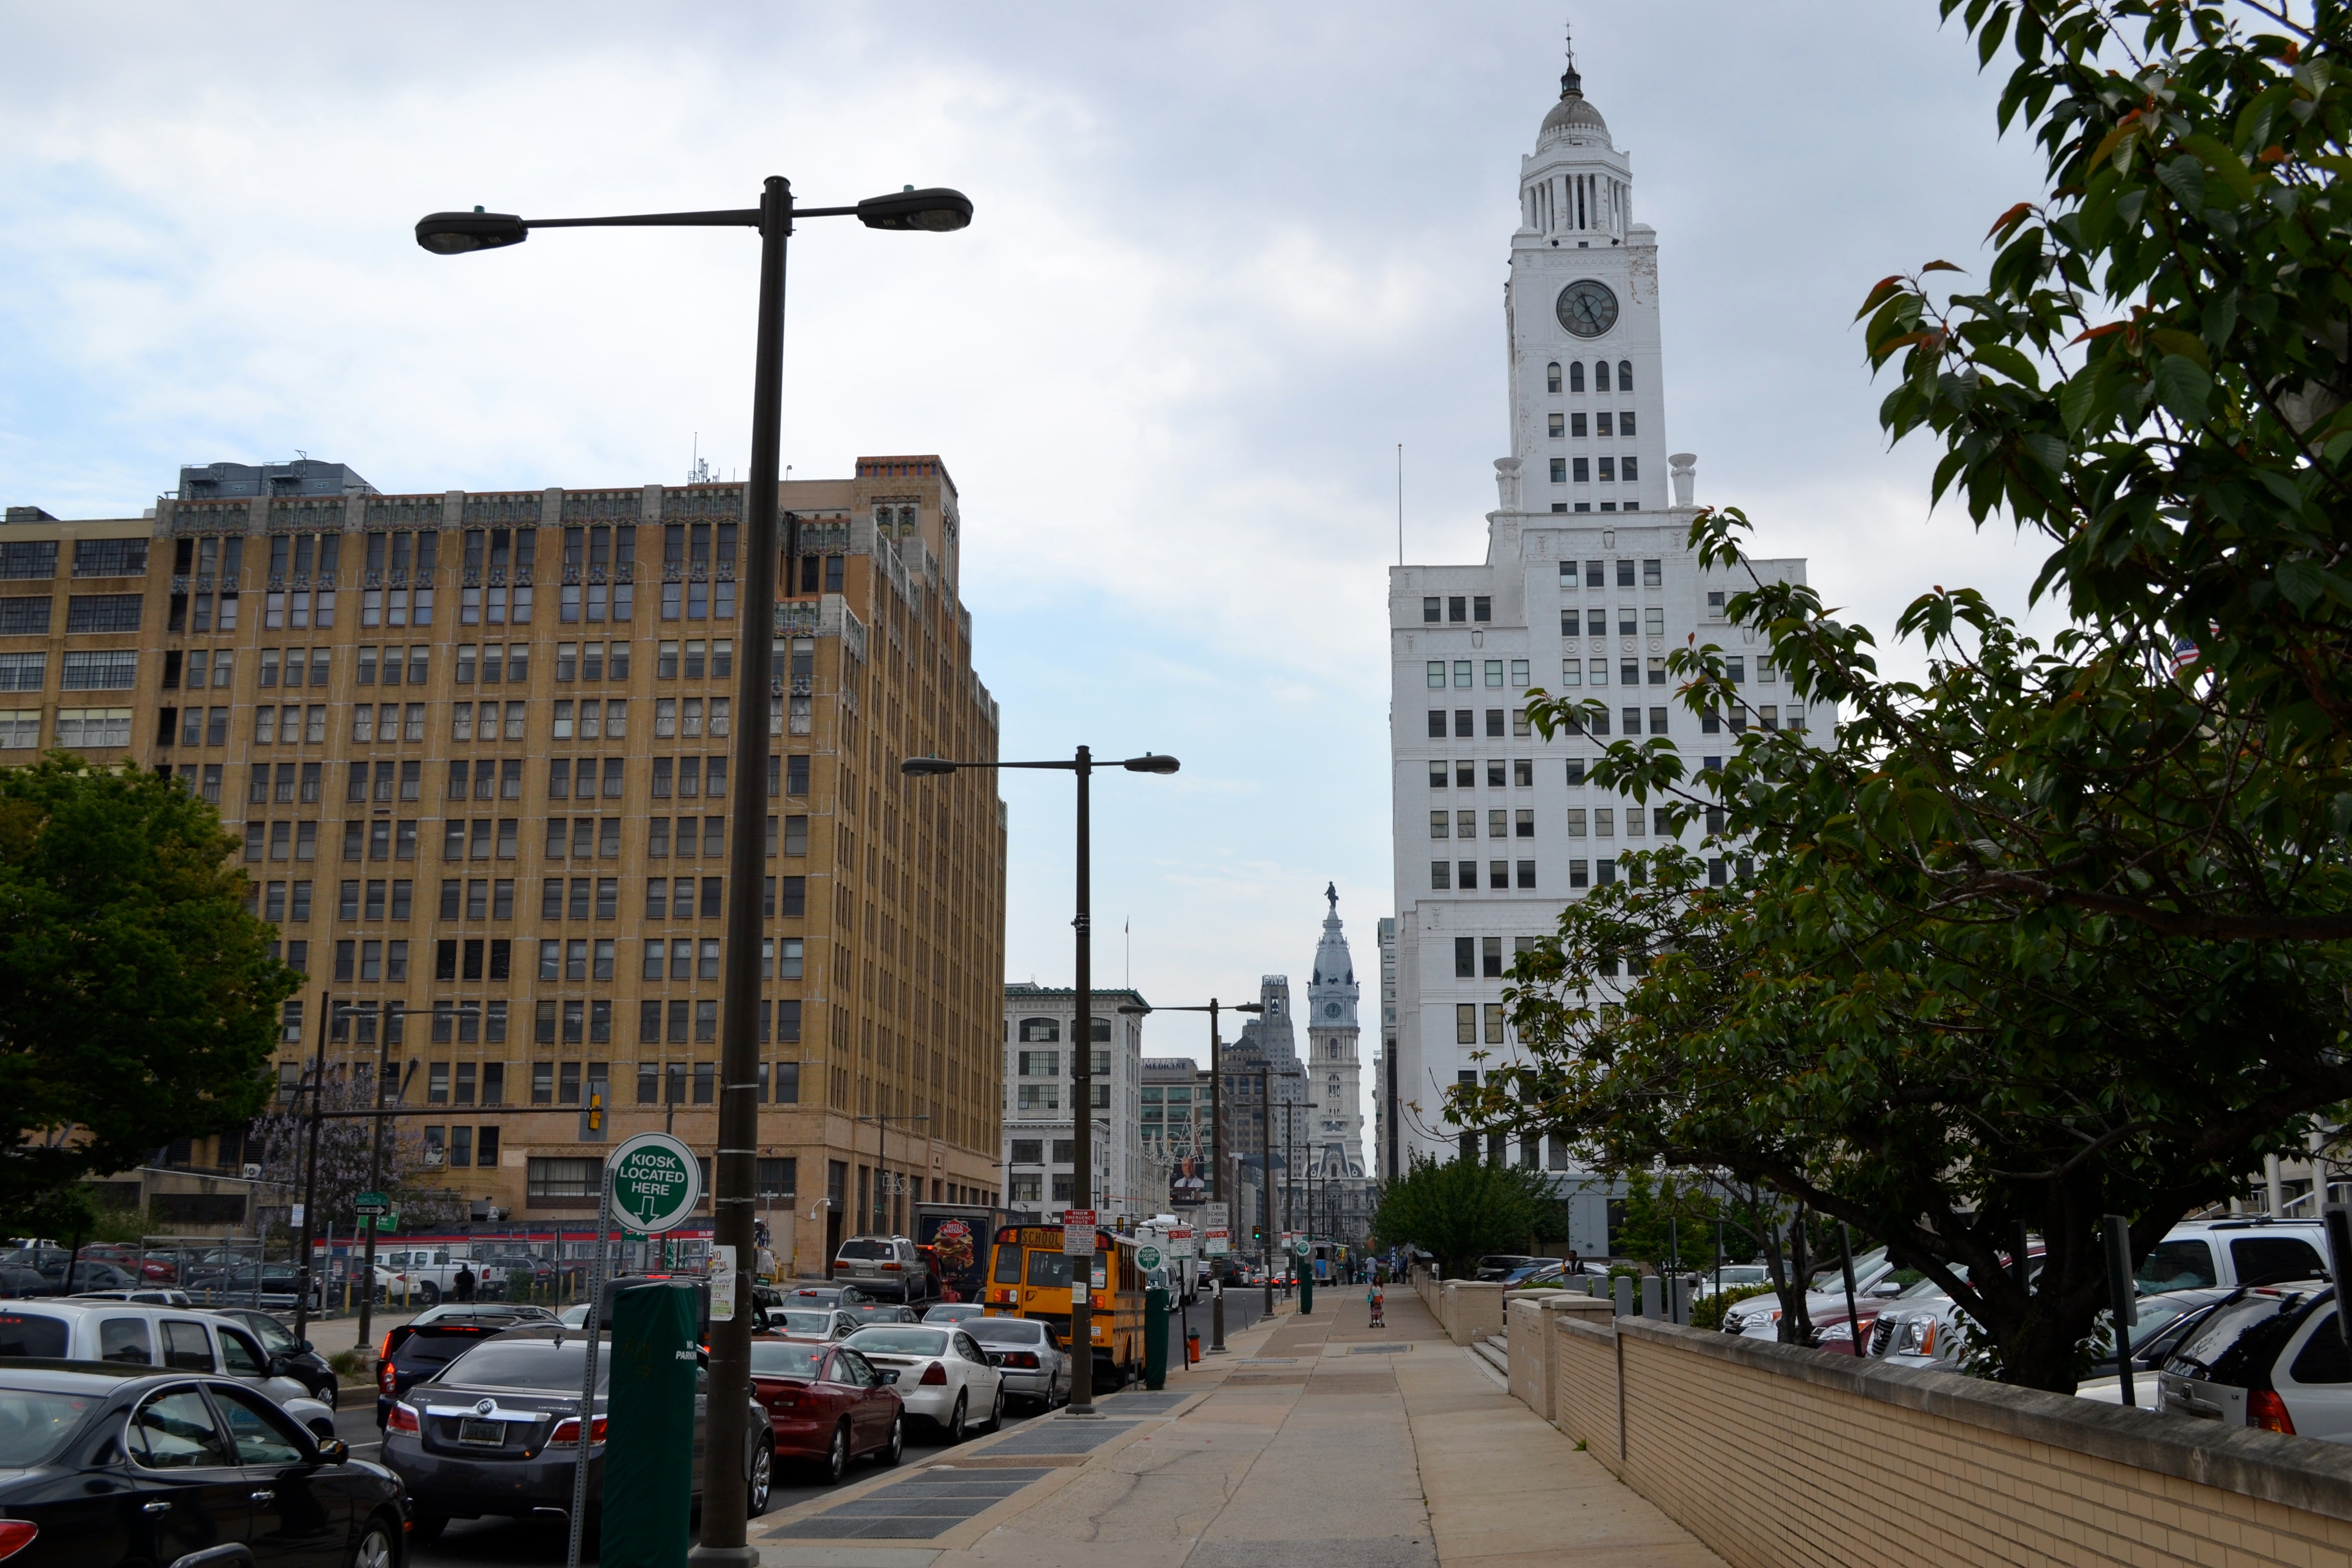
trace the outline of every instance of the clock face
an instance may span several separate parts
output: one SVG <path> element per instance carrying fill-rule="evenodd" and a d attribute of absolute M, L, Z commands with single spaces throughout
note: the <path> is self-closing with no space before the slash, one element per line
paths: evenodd
<path fill-rule="evenodd" d="M 1340 1005 L 1335 1002 L 1327 1004 L 1325 1009 L 1327 1016 L 1335 1019 L 1340 1016 L 1341 1010 Z"/>
<path fill-rule="evenodd" d="M 1609 331 L 1618 320 L 1619 305 L 1614 292 L 1598 279 L 1586 279 L 1570 283 L 1559 293 L 1555 310 L 1561 325 L 1579 338 L 1596 338 Z"/>

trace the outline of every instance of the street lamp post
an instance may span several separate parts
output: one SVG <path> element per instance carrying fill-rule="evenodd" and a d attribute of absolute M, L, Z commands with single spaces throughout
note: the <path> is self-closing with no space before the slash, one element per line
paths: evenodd
<path fill-rule="evenodd" d="M 1181 765 L 1175 757 L 1150 753 L 1098 765 L 1087 746 L 1080 745 L 1071 760 L 1024 762 L 960 761 L 933 757 L 908 757 L 899 765 L 903 774 L 919 777 L 940 776 L 960 770 L 1024 769 L 1073 772 L 1076 778 L 1075 1021 L 1073 1059 L 1074 1190 L 1082 1203 L 1093 1207 L 1091 951 L 1090 780 L 1094 768 L 1117 766 L 1130 772 L 1172 775 Z M 1071 1330 L 1075 1356 L 1084 1358 L 1086 1375 L 1074 1374 L 1069 1415 L 1093 1417 L 1090 1255 L 1073 1270 Z"/>
<path fill-rule="evenodd" d="M 1221 1040 L 1218 1020 L 1221 1004 L 1214 996 L 1204 1005 L 1171 1006 L 1155 1009 L 1147 1005 L 1122 1005 L 1118 1010 L 1122 1015 L 1139 1016 L 1157 1010 L 1204 1012 L 1208 1015 L 1211 1049 L 1211 1089 L 1210 1116 L 1212 1152 L 1211 1184 L 1212 1201 L 1223 1205 L 1228 1200 L 1223 1177 L 1226 1139 L 1222 1112 L 1222 1083 Z M 1209 1353 L 1226 1353 L 1223 1283 L 1213 1279 L 1213 1342 Z M 1258 1015 L 1264 1011 L 1262 1004 L 1235 1004 L 1230 1010 Z M 1226 1222 L 1227 1244 L 1230 1249 L 1233 1223 L 1229 1209 Z"/>
<path fill-rule="evenodd" d="M 756 229 L 761 237 L 751 454 L 745 521 L 748 576 L 741 597 L 745 631 L 740 658 L 734 762 L 738 787 L 732 811 L 718 1141 L 713 1165 L 714 1242 L 735 1249 L 739 1300 L 751 1299 L 740 1279 L 753 1257 L 756 1190 L 759 948 L 765 854 L 765 794 L 758 785 L 767 763 L 777 574 L 781 405 L 787 242 L 797 217 L 855 216 L 869 228 L 948 232 L 969 226 L 971 200 L 951 189 L 907 190 L 838 207 L 797 207 L 786 179 L 770 176 L 754 208 L 531 221 L 509 214 L 446 212 L 429 215 L 415 226 L 417 244 L 436 255 L 459 255 L 520 244 L 535 228 L 618 226 L 716 226 Z M 740 1462 L 744 1442 L 745 1405 L 730 1396 L 714 1400 L 708 1414 L 701 1539 L 690 1559 L 705 1568 L 753 1568 L 760 1555 L 746 1544 L 746 1479 Z M 713 1389 L 738 1390 L 750 1382 L 750 1312 L 712 1325 L 709 1373 Z M 788 568 L 797 573 L 797 537 L 785 540 Z"/>

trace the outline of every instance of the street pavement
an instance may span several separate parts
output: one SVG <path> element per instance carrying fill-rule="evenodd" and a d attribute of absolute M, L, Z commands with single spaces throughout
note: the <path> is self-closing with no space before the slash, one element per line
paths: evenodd
<path fill-rule="evenodd" d="M 437 1542 L 411 1549 L 412 1568 L 459 1568 L 484 1563 L 530 1568 L 564 1563 L 568 1535 L 562 1524 L 482 1520 L 452 1521 Z M 373 1460 L 380 1457 L 381 1438 L 374 1423 L 374 1395 L 366 1386 L 341 1390 L 336 1428 L 358 1458 Z M 793 1467 L 779 1467 L 768 1519 L 793 1506 L 835 1495 L 882 1472 L 868 1459 L 852 1468 L 841 1489 L 820 1487 Z M 1201 1335 L 1204 1369 L 1211 1364 L 1212 1310 L 1205 1300 L 1181 1317 L 1171 1316 L 1170 1390 L 1185 1383 L 1183 1337 L 1188 1329 Z M 933 1434 L 910 1427 L 901 1474 L 954 1459 L 957 1453 Z M 1258 1323 L 1263 1312 L 1263 1292 L 1253 1289 L 1229 1293 L 1225 1308 L 1228 1337 L 1244 1332 Z M 1036 1415 L 1008 1414 L 1004 1431 L 1016 1432 L 1038 1420 Z M 593 1539 L 583 1562 L 595 1563 Z M 767 1523 L 765 1519 L 752 1523 L 755 1533 Z"/>

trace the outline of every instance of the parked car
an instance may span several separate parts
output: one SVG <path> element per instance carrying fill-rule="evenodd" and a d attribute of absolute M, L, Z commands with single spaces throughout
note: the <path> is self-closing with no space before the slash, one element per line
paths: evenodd
<path fill-rule="evenodd" d="M 1843 1269 L 1833 1258 L 1825 1265 L 1818 1264 L 1809 1280 L 1806 1300 L 1808 1320 L 1817 1325 L 1829 1321 L 1843 1321 L 1845 1315 Z M 1777 1294 L 1761 1296 L 1731 1305 L 1725 1312 L 1722 1331 L 1761 1339 L 1776 1339 L 1781 1310 Z M 1895 1268 L 1882 1247 L 1859 1255 L 1853 1259 L 1857 1298 L 1867 1295 L 1881 1302 L 1899 1296 L 1906 1286 L 1890 1279 Z"/>
<path fill-rule="evenodd" d="M 934 1304 L 926 1310 L 920 1321 L 925 1325 L 956 1323 L 984 1316 L 987 1310 L 983 1304 L 974 1302 L 942 1302 Z"/>
<path fill-rule="evenodd" d="M 481 1297 L 484 1262 L 473 1257 L 468 1249 L 442 1247 L 416 1247 L 378 1254 L 376 1275 L 388 1300 L 431 1308 L 445 1299 L 461 1299 L 466 1293 L 458 1279 L 461 1273 L 470 1277 L 476 1298 Z"/>
<path fill-rule="evenodd" d="M 2340 1442 L 2352 1442 L 2352 1361 L 2337 1324 L 2335 1289 L 2323 1279 L 2242 1288 L 2215 1305 L 2166 1360 L 2160 1377 L 2163 1413 Z"/>
<path fill-rule="evenodd" d="M 555 1322 L 558 1315 L 550 1310 L 531 1303 L 485 1302 L 445 1302 L 417 1314 L 409 1321 L 412 1327 L 434 1322 L 472 1321 L 495 1322 L 503 1328 L 532 1322 Z"/>
<path fill-rule="evenodd" d="M 783 1337 L 799 1340 L 825 1341 L 843 1340 L 865 1326 L 855 1314 L 836 1308 L 786 1308 L 771 1312 L 766 1321 L 767 1331 Z"/>
<path fill-rule="evenodd" d="M 958 1326 L 928 1326 L 866 1327 L 843 1342 L 892 1376 L 907 1412 L 930 1425 L 950 1444 L 961 1442 L 975 1423 L 992 1432 L 1002 1428 L 1006 1395 L 1002 1373 L 970 1334 Z"/>
<path fill-rule="evenodd" d="M 242 1304 L 265 1308 L 294 1309 L 302 1292 L 299 1273 L 292 1263 L 273 1263 L 257 1267 L 247 1263 L 206 1273 L 188 1287 L 191 1297 L 201 1304 Z M 324 1281 L 314 1277 L 310 1285 L 310 1311 L 323 1310 L 325 1293 Z"/>
<path fill-rule="evenodd" d="M 835 1256 L 834 1272 L 836 1279 L 852 1279 L 869 1293 L 910 1304 L 935 1299 L 940 1293 L 929 1265 L 910 1237 L 871 1235 L 850 1237 L 842 1243 Z"/>
<path fill-rule="evenodd" d="M 1769 1286 L 1771 1282 L 1769 1267 L 1760 1263 L 1747 1264 L 1726 1264 L 1717 1269 L 1701 1271 L 1696 1299 L 1704 1300 L 1715 1294 L 1719 1286 L 1725 1292 L 1758 1286 Z"/>
<path fill-rule="evenodd" d="M 503 1300 L 509 1294 L 516 1275 L 528 1275 L 530 1288 L 541 1292 L 551 1289 L 561 1274 L 554 1262 L 528 1252 L 489 1253 L 473 1260 L 477 1277 L 477 1299 Z"/>
<path fill-rule="evenodd" d="M 816 1306 L 852 1308 L 860 1303 L 877 1300 L 875 1296 L 854 1285 L 801 1285 L 785 1291 L 785 1305 L 795 1308 Z"/>
<path fill-rule="evenodd" d="M 9 1545 L 9 1562 L 27 1568 L 169 1563 L 224 1543 L 244 1545 L 250 1568 L 317 1568 L 323 1563 L 395 1568 L 404 1559 L 406 1521 L 400 1481 L 382 1466 L 354 1459 L 343 1441 L 310 1431 L 254 1388 L 231 1379 L 177 1368 L 26 1363 L 0 1366 L 0 1515 L 36 1527 L 29 1540 Z"/>
<path fill-rule="evenodd" d="M 1501 1277 L 1501 1283 L 1509 1289 L 1561 1287 L 1566 1279 L 1566 1263 L 1558 1259 L 1539 1259 L 1526 1264 Z"/>
<path fill-rule="evenodd" d="M 2139 1321 L 2132 1329 L 2133 1403 L 2137 1408 L 2155 1409 L 2160 1405 L 2162 1365 L 2218 1303 L 2233 1293 L 2220 1287 L 2142 1297 L 2137 1303 Z M 2077 1397 L 2119 1405 L 2123 1402 L 2117 1359 L 2111 1351 L 2091 1368 L 2074 1390 Z"/>
<path fill-rule="evenodd" d="M 478 1342 L 507 1330 L 544 1325 L 544 1320 L 525 1316 L 538 1309 L 476 1304 L 452 1304 L 446 1315 L 412 1321 L 389 1330 L 381 1344 L 376 1368 L 378 1429 L 384 1429 L 393 1405 L 420 1379 L 429 1377 Z"/>
<path fill-rule="evenodd" d="M 1049 1409 L 1069 1399 L 1073 1375 L 1072 1362 L 1049 1325 L 1034 1320 L 1006 1316 L 990 1316 L 966 1321 L 962 1326 L 1004 1375 L 1004 1388 L 1009 1398 L 1024 1400 L 1042 1409 Z"/>
<path fill-rule="evenodd" d="M 837 1484 L 855 1458 L 871 1453 L 884 1468 L 897 1465 L 904 1454 L 904 1404 L 897 1389 L 858 1352 L 843 1345 L 827 1345 L 756 1336 L 751 1342 L 752 1387 L 777 1457 L 814 1463 L 821 1484 Z"/>
<path fill-rule="evenodd" d="M 0 1299 L 10 1300 L 51 1296 L 57 1293 L 57 1287 L 47 1278 L 31 1268 L 8 1267 L 0 1268 Z"/>
<path fill-rule="evenodd" d="M 333 1436 L 333 1410 L 318 1401 L 242 1327 L 208 1314 L 109 1300 L 55 1300 L 16 1303 L 0 1311 L 0 1360 L 61 1360 L 110 1363 L 221 1375 L 248 1384 L 314 1430 Z"/>
<path fill-rule="evenodd" d="M 1528 1266 L 1557 1261 L 1527 1255 L 1493 1254 L 1480 1257 L 1475 1263 L 1473 1279 L 1479 1281 L 1496 1281 L 1505 1279 L 1510 1274 Z"/>
<path fill-rule="evenodd" d="M 2278 1221 L 2258 1216 L 2184 1222 L 2172 1227 L 2136 1269 L 2137 1288 L 2147 1294 L 2209 1287 L 2252 1286 L 2328 1277 L 2325 1227 L 2316 1221 Z"/>
<path fill-rule="evenodd" d="M 94 1259 L 110 1263 L 144 1282 L 169 1283 L 176 1280 L 177 1269 L 170 1258 L 163 1256 L 145 1257 L 138 1247 L 125 1244 L 92 1243 L 82 1247 L 80 1255 L 85 1261 Z"/>
<path fill-rule="evenodd" d="M 914 1324 L 919 1322 L 920 1313 L 912 1307 L 885 1301 L 860 1301 L 842 1308 L 856 1318 L 861 1326 L 900 1324 Z"/>
<path fill-rule="evenodd" d="M 389 1407 L 383 1447 L 384 1462 L 408 1487 L 416 1543 L 433 1542 L 452 1518 L 530 1519 L 570 1510 L 578 1460 L 578 1406 L 585 1369 L 586 1339 L 554 1325 L 534 1323 L 474 1341 L 465 1352 L 407 1388 Z M 774 1447 L 765 1406 L 751 1399 L 746 1409 L 743 1464 L 750 1516 L 766 1511 L 772 1489 Z M 587 1529 L 597 1528 L 611 1359 L 609 1336 L 603 1341 L 590 1434 Z M 707 1372 L 698 1367 L 692 1475 L 699 1496 L 708 1411 Z"/>
<path fill-rule="evenodd" d="M 316 1352 L 309 1340 L 299 1340 L 273 1316 L 249 1308 L 217 1308 L 207 1310 L 210 1313 L 243 1327 L 258 1340 L 274 1368 L 282 1366 L 283 1373 L 302 1384 L 310 1396 L 331 1407 L 338 1405 L 340 1379 L 325 1360 Z"/>

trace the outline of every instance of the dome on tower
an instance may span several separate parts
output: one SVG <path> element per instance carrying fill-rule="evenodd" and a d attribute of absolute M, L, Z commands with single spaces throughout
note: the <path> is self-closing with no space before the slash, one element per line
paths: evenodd
<path fill-rule="evenodd" d="M 1612 145 L 1604 117 L 1581 93 L 1580 79 L 1571 52 L 1567 68 L 1561 79 L 1561 98 L 1546 116 L 1539 130 L 1538 149 L 1557 140 L 1579 144 L 1597 142 L 1604 146 Z"/>

